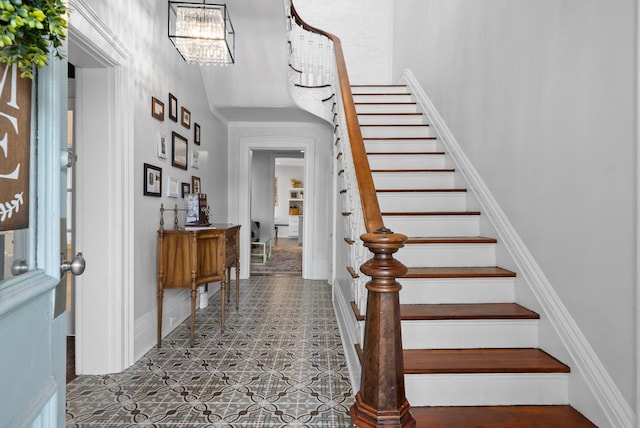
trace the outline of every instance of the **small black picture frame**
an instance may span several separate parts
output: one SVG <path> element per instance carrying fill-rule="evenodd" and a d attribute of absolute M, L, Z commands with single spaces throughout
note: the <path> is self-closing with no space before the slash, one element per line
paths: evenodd
<path fill-rule="evenodd" d="M 201 129 L 199 124 L 198 123 L 194 123 L 194 142 L 196 145 L 200 145 L 201 141 Z"/>
<path fill-rule="evenodd" d="M 158 167 L 145 163 L 144 166 L 144 182 L 143 189 L 144 195 L 148 196 L 161 197 L 162 191 L 162 169 Z"/>
<path fill-rule="evenodd" d="M 181 194 L 182 198 L 185 198 L 186 195 L 190 193 L 190 183 L 187 183 L 183 182 L 181 188 Z"/>
<path fill-rule="evenodd" d="M 172 121 L 177 122 L 178 118 L 177 111 L 178 113 L 178 101 L 176 97 L 171 93 L 169 93 L 169 109 L 168 116 Z"/>

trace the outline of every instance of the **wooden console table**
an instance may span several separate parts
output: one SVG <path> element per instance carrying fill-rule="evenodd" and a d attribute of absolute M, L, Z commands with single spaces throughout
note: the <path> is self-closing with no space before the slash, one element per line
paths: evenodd
<path fill-rule="evenodd" d="M 239 305 L 239 225 L 221 224 L 215 224 L 210 227 L 193 230 L 158 230 L 157 298 L 158 302 L 158 347 L 161 347 L 162 333 L 162 317 L 164 289 L 191 289 L 191 329 L 190 344 L 194 347 L 195 316 L 197 292 L 197 287 L 201 285 L 220 281 L 221 307 L 221 330 L 224 331 L 225 313 L 225 303 L 229 301 L 231 268 L 236 267 L 236 311 Z"/>

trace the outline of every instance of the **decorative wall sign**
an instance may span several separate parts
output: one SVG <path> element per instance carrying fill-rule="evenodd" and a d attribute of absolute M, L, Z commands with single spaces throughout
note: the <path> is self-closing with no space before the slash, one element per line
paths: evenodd
<path fill-rule="evenodd" d="M 27 78 L 21 78 L 15 64 L 10 66 L 0 63 L 0 227 L 0 231 L 22 229 L 29 227 L 29 177 L 31 102 L 31 95 L 32 81 Z"/>
<path fill-rule="evenodd" d="M 187 168 L 188 157 L 187 146 L 187 139 L 175 132 L 172 132 L 172 165 L 178 168 L 186 170 Z"/>

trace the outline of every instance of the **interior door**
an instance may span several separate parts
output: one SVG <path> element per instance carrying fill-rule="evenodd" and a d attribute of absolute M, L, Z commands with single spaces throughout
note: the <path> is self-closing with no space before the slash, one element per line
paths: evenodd
<path fill-rule="evenodd" d="M 61 264 L 60 253 L 60 221 L 62 195 L 66 188 L 62 188 L 61 145 L 66 145 L 66 63 L 50 58 L 48 67 L 39 70 L 32 86 L 30 102 L 18 96 L 19 90 L 15 67 L 0 66 L 0 193 L 17 180 L 27 179 L 28 205 L 11 203 L 13 217 L 28 211 L 28 224 L 4 231 L 3 270 L 0 285 L 0 383 L 5 388 L 0 401 L 0 427 L 47 427 L 64 426 L 65 380 L 65 345 L 66 323 L 64 312 L 58 309 L 55 301 L 64 299 L 56 289 L 60 281 Z M 27 145 L 30 149 L 29 157 L 18 168 L 12 154 Z M 25 123 L 15 120 L 31 106 L 31 114 Z M 9 206 L 2 200 L 6 211 Z"/>

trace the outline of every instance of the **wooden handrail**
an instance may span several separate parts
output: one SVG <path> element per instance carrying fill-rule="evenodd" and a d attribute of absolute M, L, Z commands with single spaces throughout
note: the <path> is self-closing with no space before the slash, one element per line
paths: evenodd
<path fill-rule="evenodd" d="M 407 268 L 392 256 L 406 243 L 407 236 L 389 231 L 384 225 L 359 123 L 340 39 L 336 36 L 311 26 L 301 19 L 291 1 L 291 17 L 304 30 L 327 37 L 333 42 L 337 73 L 355 173 L 361 204 L 366 233 L 360 237 L 366 247 L 373 253 L 373 257 L 360 267 L 360 271 L 372 279 L 365 285 L 368 291 L 363 350 L 361 385 L 350 411 L 355 427 L 415 428 L 416 423 L 410 412 L 410 406 L 405 395 L 399 297 L 401 286 L 395 279 L 407 273 Z M 357 274 L 349 267 L 352 277 Z"/>

